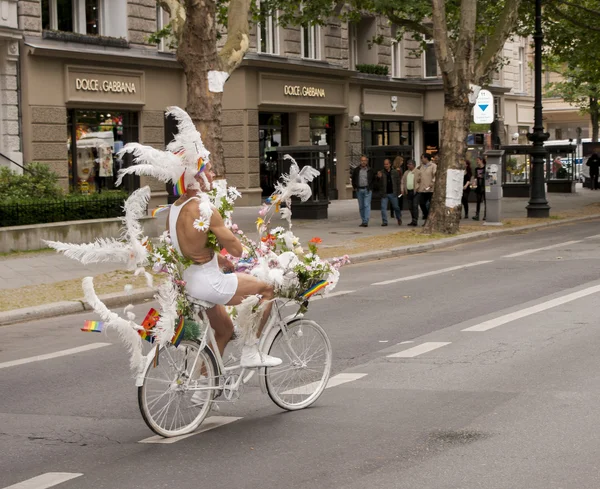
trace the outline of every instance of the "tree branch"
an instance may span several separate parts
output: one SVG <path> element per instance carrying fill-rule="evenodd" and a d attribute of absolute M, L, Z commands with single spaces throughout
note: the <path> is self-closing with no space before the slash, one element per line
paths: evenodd
<path fill-rule="evenodd" d="M 437 57 L 437 61 L 444 77 L 447 78 L 449 74 L 454 71 L 454 59 L 449 48 L 450 44 L 448 34 L 448 30 L 446 18 L 446 9 L 444 0 L 432 0 L 433 34 L 434 43 Z"/>
<path fill-rule="evenodd" d="M 474 77 L 475 83 L 481 82 L 488 72 L 492 63 L 510 36 L 518 19 L 518 12 L 521 0 L 506 0 L 503 12 L 495 29 L 489 40 L 485 49 L 479 57 L 475 68 Z"/>
<path fill-rule="evenodd" d="M 164 9 L 169 14 L 171 21 L 172 31 L 178 42 L 181 42 L 181 38 L 183 33 L 183 29 L 186 19 L 186 14 L 184 5 L 178 0 L 157 0 L 158 5 Z"/>
<path fill-rule="evenodd" d="M 249 47 L 249 15 L 251 0 L 230 0 L 228 8 L 227 37 L 227 41 L 219 53 L 221 70 L 231 74 L 239 65 L 242 61 Z"/>
<path fill-rule="evenodd" d="M 416 32 L 432 38 L 433 38 L 433 29 L 426 25 L 413 20 L 398 16 L 393 10 L 390 10 L 382 13 L 391 23 L 399 27 L 405 27 L 412 32 Z"/>

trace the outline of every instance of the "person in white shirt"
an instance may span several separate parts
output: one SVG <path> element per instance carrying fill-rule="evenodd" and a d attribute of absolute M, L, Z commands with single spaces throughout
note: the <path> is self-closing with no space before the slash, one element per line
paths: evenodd
<path fill-rule="evenodd" d="M 407 171 L 404 173 L 401 184 L 401 192 L 403 196 L 406 196 L 412 220 L 408 225 L 414 227 L 418 225 L 418 200 L 416 195 L 415 180 L 415 162 L 410 158 L 407 163 Z"/>

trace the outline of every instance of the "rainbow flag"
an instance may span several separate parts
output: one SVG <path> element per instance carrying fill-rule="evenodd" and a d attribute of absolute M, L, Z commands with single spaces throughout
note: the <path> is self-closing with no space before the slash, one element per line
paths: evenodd
<path fill-rule="evenodd" d="M 202 173 L 206 168 L 206 163 L 201 156 L 198 160 L 198 173 Z"/>
<path fill-rule="evenodd" d="M 185 170 L 176 184 L 175 186 L 174 184 L 173 191 L 175 196 L 181 196 L 185 193 L 186 189 L 185 178 Z"/>
<path fill-rule="evenodd" d="M 145 331 L 137 331 L 143 339 L 153 344 L 155 339 L 151 332 L 151 331 L 156 325 L 160 317 L 159 313 L 152 307 L 147 314 L 144 320 L 141 324 Z"/>
<path fill-rule="evenodd" d="M 99 321 L 86 320 L 84 323 L 84 327 L 80 329 L 82 330 L 80 331 L 89 332 L 95 332 L 99 333 L 102 332 L 104 323 Z"/>
<path fill-rule="evenodd" d="M 322 280 L 314 285 L 309 289 L 302 294 L 301 297 L 305 300 L 309 298 L 313 295 L 318 292 L 324 288 L 328 285 L 328 281 Z"/>
<path fill-rule="evenodd" d="M 156 217 L 156 215 L 163 211 L 168 209 L 171 206 L 169 205 L 158 205 L 160 206 L 153 210 L 152 209 L 151 215 L 152 217 Z"/>
<path fill-rule="evenodd" d="M 175 333 L 172 339 L 171 338 L 171 342 L 175 347 L 179 346 L 180 343 L 183 338 L 184 324 L 184 317 L 180 316 L 178 325 L 176 326 Z"/>

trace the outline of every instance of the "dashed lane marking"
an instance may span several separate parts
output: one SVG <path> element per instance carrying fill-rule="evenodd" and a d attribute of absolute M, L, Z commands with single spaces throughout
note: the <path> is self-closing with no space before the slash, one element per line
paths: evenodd
<path fill-rule="evenodd" d="M 84 475 L 80 473 L 69 473 L 49 472 L 16 484 L 3 488 L 6 489 L 47 489 Z"/>
<path fill-rule="evenodd" d="M 401 282 L 409 281 L 450 272 L 472 267 L 488 264 L 493 262 L 493 259 L 488 261 L 483 261 L 475 262 L 457 266 L 446 268 L 411 276 L 379 282 L 370 285 L 386 285 Z"/>
<path fill-rule="evenodd" d="M 35 362 L 43 361 L 75 354 L 100 348 L 110 346 L 112 343 L 104 343 L 99 342 L 65 350 L 63 350 L 47 354 L 30 357 L 17 360 L 0 363 L 0 369 L 12 367 Z"/>
<path fill-rule="evenodd" d="M 243 418 L 239 417 L 217 416 L 207 417 L 198 430 L 188 434 L 176 437 L 166 438 L 156 435 L 140 441 L 137 443 L 158 444 L 172 444 L 193 436 L 209 431 L 234 422 Z"/>
<path fill-rule="evenodd" d="M 342 373 L 330 378 L 326 387 L 326 389 L 334 387 L 350 382 L 356 381 L 368 375 L 364 373 Z M 283 392 L 283 395 L 307 395 L 312 393 L 315 389 L 318 386 L 319 382 L 314 382 L 303 386 L 302 386 Z"/>
<path fill-rule="evenodd" d="M 590 295 L 600 292 L 600 284 L 554 299 L 501 316 L 467 328 L 462 330 L 464 332 L 484 332 L 494 328 L 525 317 L 553 308 L 560 305 L 565 304 Z"/>
<path fill-rule="evenodd" d="M 449 342 L 428 342 L 421 344 L 403 351 L 388 355 L 386 356 L 389 358 L 413 358 L 423 354 L 437 349 L 447 345 L 452 344 Z"/>
<path fill-rule="evenodd" d="M 550 250 L 563 247 L 582 242 L 582 240 L 575 240 L 566 242 L 535 249 L 531 249 L 503 256 L 502 258 L 513 258 L 531 254 L 536 252 Z"/>

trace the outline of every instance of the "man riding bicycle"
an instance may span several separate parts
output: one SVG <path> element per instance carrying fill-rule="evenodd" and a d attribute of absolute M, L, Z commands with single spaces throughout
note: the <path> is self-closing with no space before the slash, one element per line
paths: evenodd
<path fill-rule="evenodd" d="M 233 335 L 233 324 L 224 306 L 237 306 L 248 296 L 261 295 L 263 301 L 271 301 L 274 296 L 274 287 L 247 274 L 231 273 L 223 273 L 222 269 L 233 272 L 233 264 L 224 257 L 207 246 L 208 231 L 214 233 L 221 247 L 234 257 L 241 257 L 243 250 L 242 245 L 232 231 L 226 227 L 220 214 L 214 207 L 208 230 L 200 231 L 192 224 L 200 217 L 199 200 L 196 187 L 189 186 L 181 197 L 171 206 L 166 225 L 173 247 L 182 255 L 194 263 L 184 271 L 183 277 L 186 284 L 186 292 L 190 297 L 214 304 L 207 312 L 210 323 L 215 332 L 215 338 L 221 354 Z M 272 303 L 268 302 L 261 320 L 256 339 L 242 348 L 241 366 L 246 368 L 273 367 L 281 364 L 283 360 L 259 352 L 258 339 L 269 317 Z M 206 180 L 200 175 L 195 176 L 203 192 L 209 190 L 213 180 L 209 162 L 204 173 Z M 193 200 L 197 205 L 186 205 Z"/>

